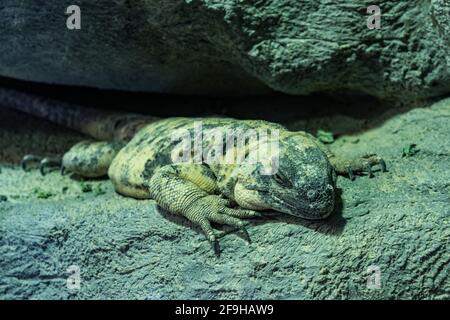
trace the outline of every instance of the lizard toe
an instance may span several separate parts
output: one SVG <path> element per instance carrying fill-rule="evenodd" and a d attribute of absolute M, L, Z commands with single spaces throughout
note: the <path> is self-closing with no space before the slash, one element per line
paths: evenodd
<path fill-rule="evenodd" d="M 199 218 L 191 220 L 193 223 L 199 225 L 202 230 L 208 241 L 210 242 L 214 252 L 217 257 L 219 257 L 221 252 L 219 242 L 217 238 L 216 233 L 212 227 L 208 219 L 204 217 Z"/>
<path fill-rule="evenodd" d="M 28 154 L 23 157 L 20 163 L 21 168 L 25 171 L 28 171 L 29 169 L 29 165 L 33 163 L 39 163 L 43 158 L 39 156 L 30 154 Z"/>
<path fill-rule="evenodd" d="M 221 210 L 221 213 L 223 213 L 233 217 L 240 218 L 251 218 L 262 217 L 262 214 L 256 211 L 243 209 L 235 208 L 225 208 Z"/>
<path fill-rule="evenodd" d="M 61 159 L 52 158 L 48 158 L 46 157 L 40 161 L 40 164 L 39 169 L 42 176 L 45 176 L 47 172 L 47 169 L 52 168 L 60 168 L 61 172 L 64 172 L 62 168 L 61 170 L 62 163 Z"/>
<path fill-rule="evenodd" d="M 352 182 L 355 178 L 355 174 L 367 173 L 369 178 L 374 178 L 373 167 L 379 165 L 382 172 L 387 172 L 386 163 L 382 158 L 375 154 L 367 154 L 358 159 L 351 161 L 346 167 L 347 174 Z"/>

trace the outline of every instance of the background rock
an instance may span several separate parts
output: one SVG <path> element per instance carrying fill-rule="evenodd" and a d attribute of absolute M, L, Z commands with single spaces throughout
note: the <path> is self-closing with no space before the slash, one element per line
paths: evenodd
<path fill-rule="evenodd" d="M 267 0 L 260 1 L 170 0 L 164 2 L 153 0 L 77 1 L 82 11 L 82 30 L 70 32 L 66 27 L 65 9 L 74 2 L 70 0 L 28 1 L 3 0 L 0 6 L 0 75 L 32 81 L 125 90 L 198 94 L 260 94 L 274 90 L 295 95 L 317 92 L 357 92 L 395 101 L 412 101 L 434 97 L 449 92 L 450 84 L 449 70 L 447 62 L 448 46 L 432 22 L 432 1 L 412 0 L 378 0 L 383 13 L 380 31 L 366 28 L 367 7 L 375 2 L 367 0 L 325 1 Z M 443 10 L 436 10 L 435 19 L 445 24 L 448 19 Z M 434 0 L 433 5 L 442 1 Z"/>
<path fill-rule="evenodd" d="M 223 254 L 218 260 L 201 233 L 183 220 L 158 210 L 152 201 L 141 201 L 122 197 L 114 192 L 109 181 L 80 182 L 54 172 L 42 178 L 36 170 L 25 174 L 17 166 L 4 162 L 17 161 L 24 153 L 57 154 L 62 152 L 81 136 L 14 112 L 0 108 L 0 157 L 4 163 L 0 167 L 0 195 L 4 196 L 0 208 L 0 299 L 23 298 L 60 298 L 215 299 L 241 298 L 246 299 L 376 299 L 450 299 L 450 197 L 449 142 L 450 102 L 449 98 L 430 107 L 405 110 L 394 109 L 368 118 L 350 116 L 345 114 L 290 121 L 286 124 L 293 129 L 306 129 L 314 134 L 317 129 L 331 130 L 339 137 L 331 146 L 333 150 L 349 156 L 372 152 L 382 155 L 388 163 L 389 173 L 376 172 L 376 178 L 361 177 L 353 182 L 340 177 L 337 184 L 342 193 L 335 213 L 326 222 L 311 222 L 282 216 L 253 221 L 249 229 L 253 244 L 248 244 L 237 234 L 229 234 L 221 240 Z M 73 291 L 66 288 L 67 268 L 74 264 L 81 268 L 81 289 Z M 367 268 L 377 265 L 381 271 L 381 290 L 367 288 Z M 402 157 L 402 149 L 416 143 L 419 153 L 409 157 Z"/>

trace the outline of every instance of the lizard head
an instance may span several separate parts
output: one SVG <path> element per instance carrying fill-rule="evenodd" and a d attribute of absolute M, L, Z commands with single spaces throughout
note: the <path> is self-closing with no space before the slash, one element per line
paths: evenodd
<path fill-rule="evenodd" d="M 237 180 L 234 190 L 235 201 L 242 207 L 255 210 L 273 210 L 307 219 L 323 219 L 329 216 L 334 208 L 336 174 L 326 155 L 317 145 L 313 137 L 305 134 L 292 134 L 279 140 L 279 146 L 278 161 L 272 162 L 271 174 L 261 174 L 261 163 L 241 165 L 238 169 Z"/>

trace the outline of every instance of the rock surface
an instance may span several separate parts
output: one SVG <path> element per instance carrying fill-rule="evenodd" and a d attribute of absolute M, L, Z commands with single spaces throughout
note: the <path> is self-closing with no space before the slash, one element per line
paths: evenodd
<path fill-rule="evenodd" d="M 378 117 L 366 119 L 339 115 L 287 123 L 293 129 L 305 128 L 314 133 L 318 129 L 332 130 L 340 136 L 331 146 L 336 151 L 351 155 L 374 152 L 384 155 L 390 170 L 384 174 L 377 172 L 375 178 L 360 177 L 353 182 L 341 177 L 337 183 L 342 192 L 336 211 L 329 220 L 322 222 L 309 222 L 292 218 L 282 217 L 254 221 L 249 228 L 253 244 L 248 244 L 237 234 L 229 234 L 221 240 L 223 255 L 217 260 L 202 234 L 184 221 L 158 210 L 152 201 L 140 201 L 122 197 L 114 193 L 109 181 L 80 182 L 54 172 L 42 178 L 36 170 L 25 174 L 18 167 L 4 162 L 17 161 L 24 153 L 56 154 L 65 150 L 81 136 L 20 114 L 0 108 L 0 157 L 4 163 L 0 167 L 0 299 L 86 298 L 187 299 L 191 298 L 216 299 L 240 298 L 245 299 L 392 299 L 450 299 L 450 170 L 449 166 L 450 148 L 449 128 L 450 120 L 450 100 L 446 99 L 430 107 L 390 111 Z M 78 291 L 66 288 L 67 268 L 72 265 L 80 266 L 81 286 Z M 381 272 L 381 289 L 367 288 L 367 269 L 376 265 Z M 417 143 L 417 153 L 402 158 L 403 148 Z"/>
<path fill-rule="evenodd" d="M 138 91 L 199 94 L 256 94 L 277 91 L 296 95 L 322 91 L 360 92 L 393 101 L 420 100 L 449 93 L 450 75 L 446 59 L 449 47 L 432 20 L 448 26 L 446 10 L 440 10 L 443 0 L 383 0 L 377 1 L 382 10 L 381 30 L 369 30 L 366 25 L 367 9 L 374 2 L 367 0 L 324 1 L 270 0 L 257 1 L 177 0 L 98 1 L 82 0 L 76 2 L 81 8 L 81 31 L 67 30 L 65 9 L 74 2 L 70 0 L 28 1 L 4 0 L 0 5 L 0 76 L 49 83 Z M 432 5 L 437 9 L 433 20 Z"/>

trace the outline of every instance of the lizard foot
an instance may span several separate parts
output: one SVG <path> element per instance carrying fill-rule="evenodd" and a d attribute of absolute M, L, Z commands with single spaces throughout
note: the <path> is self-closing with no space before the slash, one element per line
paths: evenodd
<path fill-rule="evenodd" d="M 375 154 L 368 154 L 359 158 L 349 161 L 344 164 L 345 172 L 348 176 L 351 181 L 355 180 L 355 174 L 363 173 L 364 172 L 368 173 L 369 178 L 374 177 L 372 166 L 380 165 L 382 172 L 387 172 L 386 162 L 380 157 Z"/>
<path fill-rule="evenodd" d="M 211 226 L 211 222 L 221 224 L 232 226 L 244 233 L 247 239 L 250 239 L 248 232 L 246 228 L 247 223 L 241 220 L 243 218 L 247 218 L 260 217 L 259 213 L 251 210 L 247 210 L 239 208 L 232 208 L 232 201 L 216 195 L 208 195 L 197 200 L 191 204 L 184 215 L 189 220 L 200 227 L 204 233 L 206 237 L 211 243 L 216 256 L 220 256 L 220 246 L 218 241 L 219 235 Z"/>
<path fill-rule="evenodd" d="M 24 171 L 28 171 L 30 163 L 39 163 L 39 168 L 40 172 L 44 177 L 47 172 L 47 168 L 54 168 L 56 167 L 61 168 L 61 172 L 63 175 L 64 171 L 64 168 L 62 167 L 62 163 L 61 159 L 57 158 L 39 157 L 41 156 L 31 155 L 25 155 L 21 161 L 21 166 Z"/>

